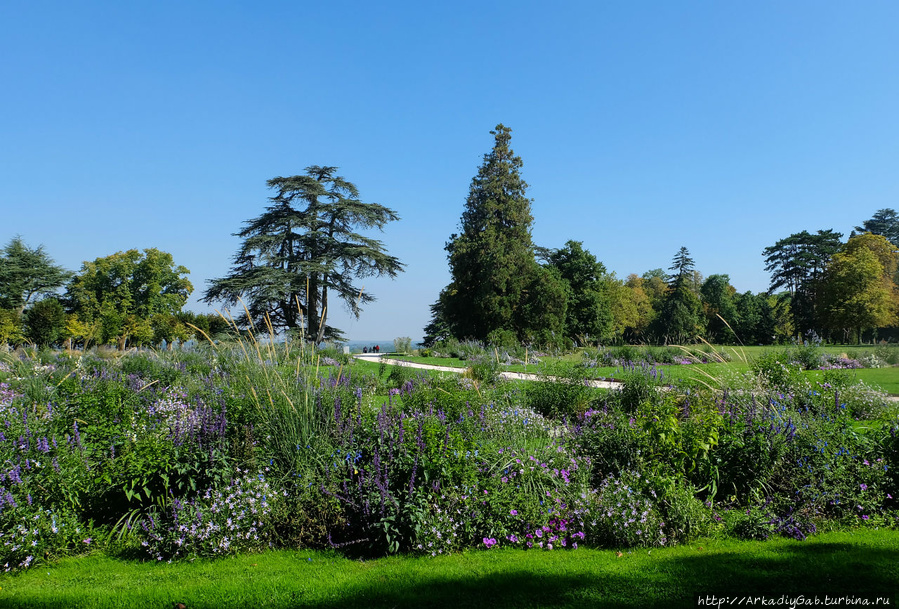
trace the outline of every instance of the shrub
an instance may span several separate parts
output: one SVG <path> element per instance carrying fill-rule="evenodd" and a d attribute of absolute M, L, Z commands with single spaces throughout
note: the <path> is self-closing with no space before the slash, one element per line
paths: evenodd
<path fill-rule="evenodd" d="M 191 557 L 228 555 L 243 551 L 257 550 L 267 547 L 272 536 L 273 527 L 270 518 L 273 504 L 280 500 L 280 495 L 272 489 L 262 475 L 254 476 L 245 473 L 220 489 L 208 489 L 193 498 L 173 500 L 170 509 L 159 515 L 150 515 L 140 523 L 141 544 L 150 556 L 157 560 Z"/>
<path fill-rule="evenodd" d="M 775 389 L 789 390 L 792 385 L 801 382 L 802 377 L 801 373 L 802 367 L 790 360 L 789 355 L 786 351 L 764 353 L 751 363 L 751 370 L 766 386 Z"/>
<path fill-rule="evenodd" d="M 579 415 L 583 415 L 591 406 L 598 396 L 595 390 L 589 386 L 586 369 L 582 366 L 568 364 L 544 365 L 539 374 L 540 380 L 529 385 L 527 392 L 528 406 L 543 415 L 548 417 L 573 419 Z"/>
<path fill-rule="evenodd" d="M 592 495 L 591 510 L 588 519 L 587 531 L 591 540 L 598 545 L 610 547 L 644 547 L 663 546 L 668 543 L 665 531 L 665 524 L 656 505 L 657 499 L 655 491 L 643 492 L 639 473 L 632 471 L 623 471 L 617 475 L 611 475 L 602 480 Z"/>
<path fill-rule="evenodd" d="M 469 359 L 470 365 L 465 372 L 465 376 L 479 382 L 494 384 L 499 378 L 499 374 L 501 367 L 497 361 L 488 355 L 478 355 Z"/>

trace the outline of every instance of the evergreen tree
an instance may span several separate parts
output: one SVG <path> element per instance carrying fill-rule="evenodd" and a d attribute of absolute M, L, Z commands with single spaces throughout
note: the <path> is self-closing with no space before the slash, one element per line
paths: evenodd
<path fill-rule="evenodd" d="M 66 283 L 72 274 L 56 264 L 44 250 L 42 245 L 35 248 L 30 247 L 17 235 L 0 252 L 0 308 L 16 310 L 20 315 L 27 306 L 43 296 L 51 294 Z"/>
<path fill-rule="evenodd" d="M 424 329 L 424 334 L 422 344 L 426 347 L 431 347 L 437 342 L 444 340 L 452 336 L 452 331 L 443 314 L 443 299 L 445 295 L 445 290 L 443 290 L 435 303 L 430 306 L 431 320 Z"/>
<path fill-rule="evenodd" d="M 668 269 L 675 272 L 669 275 L 669 288 L 662 305 L 662 309 L 656 320 L 656 335 L 662 337 L 666 344 L 670 342 L 689 342 L 695 340 L 702 332 L 704 327 L 701 302 L 692 288 L 694 280 L 694 263 L 686 247 L 681 247 L 673 259 L 673 265 Z"/>
<path fill-rule="evenodd" d="M 500 123 L 491 133 L 495 139 L 493 149 L 484 156 L 484 160 L 472 182 L 461 219 L 460 233 L 452 235 L 446 245 L 451 275 L 451 282 L 442 298 L 444 318 L 456 337 L 484 340 L 494 330 L 508 330 L 522 338 L 542 322 L 527 318 L 527 313 L 535 311 L 525 303 L 539 268 L 535 260 L 531 234 L 531 201 L 526 195 L 527 185 L 520 175 L 522 161 L 510 148 L 511 130 Z"/>
<path fill-rule="evenodd" d="M 673 286 L 676 282 L 692 279 L 694 268 L 694 261 L 690 256 L 687 248 L 682 246 L 673 258 L 672 266 L 668 270 L 676 272 L 668 275 L 668 283 Z"/>
<path fill-rule="evenodd" d="M 790 304 L 793 315 L 795 329 L 803 334 L 812 329 L 822 330 L 823 321 L 819 312 L 821 280 L 833 255 L 840 250 L 842 235 L 831 230 L 820 230 L 815 234 L 803 231 L 780 240 L 774 245 L 766 248 L 763 253 L 766 265 L 765 270 L 772 273 L 769 292 L 785 287 L 790 295 Z"/>
<path fill-rule="evenodd" d="M 855 230 L 861 233 L 867 232 L 876 235 L 882 235 L 892 244 L 899 246 L 899 215 L 894 209 L 886 208 L 877 211 L 872 218 L 863 222 L 862 226 L 856 226 Z"/>
<path fill-rule="evenodd" d="M 26 311 L 23 317 L 25 337 L 31 342 L 41 347 L 48 347 L 60 342 L 65 332 L 66 324 L 66 317 L 62 304 L 55 298 L 46 298 L 37 302 Z"/>
<path fill-rule="evenodd" d="M 222 301 L 233 306 L 243 299 L 249 312 L 250 319 L 241 318 L 241 323 L 254 326 L 258 332 L 266 332 L 269 321 L 275 331 L 305 328 L 306 338 L 318 344 L 327 338 L 338 338 L 341 331 L 327 324 L 331 293 L 335 294 L 357 318 L 360 312 L 360 304 L 373 301 L 374 297 L 353 283 L 355 278 L 386 275 L 393 277 L 403 270 L 403 263 L 388 254 L 380 241 L 356 232 L 357 228 L 382 229 L 388 222 L 398 220 L 396 212 L 379 204 L 361 202 L 356 186 L 336 174 L 337 167 L 310 166 L 304 175 L 272 178 L 267 185 L 277 191 L 263 214 L 245 223 L 245 227 L 234 235 L 243 239 L 230 273 L 226 277 L 212 280 L 202 300 L 208 302 Z"/>

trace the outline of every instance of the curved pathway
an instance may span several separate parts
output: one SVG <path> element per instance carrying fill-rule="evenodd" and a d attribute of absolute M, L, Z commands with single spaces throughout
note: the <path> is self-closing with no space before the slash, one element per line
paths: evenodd
<path fill-rule="evenodd" d="M 419 363 L 387 358 L 382 354 L 378 353 L 370 354 L 354 354 L 353 357 L 362 361 L 377 362 L 383 362 L 389 365 L 401 366 L 420 369 L 455 373 L 460 374 L 467 368 L 443 366 Z M 504 371 L 498 374 L 502 378 L 512 380 L 528 380 L 533 381 L 542 380 L 537 374 Z M 620 388 L 623 384 L 617 381 L 597 380 L 590 380 L 589 385 L 595 388 L 611 389 Z"/>
<path fill-rule="evenodd" d="M 377 362 L 382 361 L 387 364 L 427 370 L 448 372 L 460 374 L 466 370 L 466 368 L 433 365 L 386 358 L 384 354 L 376 353 L 374 354 L 356 354 L 352 356 L 363 361 Z M 513 380 L 525 380 L 536 381 L 542 379 L 535 374 L 504 371 L 499 373 L 501 378 Z M 621 388 L 623 384 L 619 381 L 599 380 L 592 380 L 588 382 L 592 388 L 613 389 Z M 899 396 L 887 394 L 886 400 L 890 402 L 899 402 Z"/>

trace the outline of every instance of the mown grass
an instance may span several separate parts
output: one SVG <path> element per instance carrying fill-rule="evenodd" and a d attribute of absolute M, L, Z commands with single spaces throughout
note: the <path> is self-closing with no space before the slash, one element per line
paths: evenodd
<path fill-rule="evenodd" d="M 728 374 L 749 372 L 753 359 L 774 349 L 771 347 L 725 347 L 720 349 L 729 353 L 733 360 L 726 363 L 716 363 L 681 365 L 659 365 L 667 380 L 673 381 L 693 380 L 709 383 Z M 846 370 L 849 376 L 894 395 L 899 395 L 899 367 L 887 367 Z M 444 358 L 390 355 L 390 358 L 421 364 L 452 367 L 463 369 L 469 366 L 470 362 L 454 358 Z M 589 370 L 587 374 L 590 378 L 601 379 L 621 379 L 624 373 L 621 367 L 597 367 Z M 526 366 L 519 364 L 500 367 L 505 371 L 516 372 L 539 373 L 546 370 L 545 364 L 533 364 Z M 547 358 L 544 363 L 551 365 L 561 363 L 574 363 L 583 361 L 579 354 L 575 356 L 567 356 L 563 358 Z M 847 354 L 847 347 L 829 346 L 824 351 L 837 355 Z M 821 379 L 821 371 L 808 371 L 804 373 L 814 379 Z M 379 364 L 363 363 L 376 371 Z M 852 357 L 852 352 L 850 348 L 848 355 Z"/>
<path fill-rule="evenodd" d="M 288 608 L 385 607 L 696 607 L 699 596 L 819 597 L 828 597 L 886 598 L 895 603 L 899 569 L 899 531 L 865 529 L 860 531 L 825 533 L 800 542 L 780 538 L 763 542 L 704 539 L 681 547 L 631 551 L 587 550 L 544 552 L 512 550 L 475 551 L 435 558 L 393 557 L 363 562 L 348 559 L 336 554 L 307 551 L 278 551 L 211 561 L 172 564 L 131 561 L 99 555 L 68 559 L 13 576 L 0 576 L 0 606 L 12 608 L 74 608 L 169 607 L 182 602 L 188 609 L 254 607 Z"/>

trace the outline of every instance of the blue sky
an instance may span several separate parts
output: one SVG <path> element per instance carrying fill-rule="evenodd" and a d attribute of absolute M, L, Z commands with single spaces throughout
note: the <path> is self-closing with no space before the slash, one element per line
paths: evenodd
<path fill-rule="evenodd" d="M 816 0 L 736 2 L 318 2 L 80 2 L 7 0 L 0 7 L 0 243 L 20 234 L 29 245 L 43 244 L 57 262 L 76 271 L 82 262 L 130 248 L 162 248 L 190 270 L 195 292 L 187 308 L 208 311 L 197 300 L 208 279 L 225 275 L 240 241 L 231 235 L 267 204 L 266 179 L 301 173 L 308 165 L 332 165 L 358 186 L 362 199 L 393 207 L 402 218 L 380 235 L 389 251 L 408 265 L 396 280 L 364 280 L 366 290 L 379 298 L 355 321 L 342 311 L 331 311 L 331 321 L 354 339 L 420 338 L 438 291 L 450 281 L 443 244 L 456 231 L 471 178 L 493 143 L 489 131 L 500 121 L 510 127 L 533 202 L 533 241 L 549 248 L 577 239 L 620 277 L 668 265 L 679 247 L 687 246 L 702 274 L 727 273 L 738 291 L 767 289 L 761 251 L 792 232 L 832 228 L 845 234 L 882 208 L 899 208 L 899 3 L 873 0 L 857 3 Z"/>

